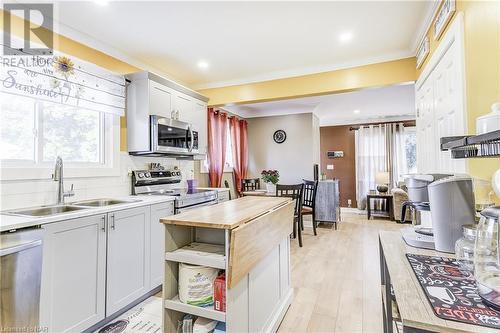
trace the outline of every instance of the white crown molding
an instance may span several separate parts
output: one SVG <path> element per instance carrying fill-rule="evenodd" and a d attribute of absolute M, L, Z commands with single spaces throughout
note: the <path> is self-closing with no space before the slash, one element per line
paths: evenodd
<path fill-rule="evenodd" d="M 336 64 L 332 64 L 321 66 L 299 68 L 290 70 L 279 71 L 238 79 L 221 81 L 197 85 L 193 85 L 193 89 L 198 90 L 216 88 L 254 83 L 274 80 L 301 76 L 315 74 L 332 71 L 351 68 L 361 66 L 402 59 L 415 56 L 415 52 L 405 51 L 400 51 L 398 52 L 385 54 L 380 56 L 370 57 L 360 60 Z"/>
<path fill-rule="evenodd" d="M 352 118 L 348 118 L 340 120 L 336 119 L 320 118 L 320 127 L 331 126 L 351 125 L 364 124 L 372 124 L 385 122 L 404 121 L 408 121 L 415 120 L 417 116 L 413 115 L 389 116 L 390 117 L 370 118 L 363 119 L 355 118 L 357 119 Z"/>
<path fill-rule="evenodd" d="M 441 1 L 437 0 L 429 1 L 429 5 L 425 16 L 419 28 L 416 32 L 410 47 L 410 51 L 414 56 L 420 43 L 429 30 L 433 20 L 440 6 Z"/>

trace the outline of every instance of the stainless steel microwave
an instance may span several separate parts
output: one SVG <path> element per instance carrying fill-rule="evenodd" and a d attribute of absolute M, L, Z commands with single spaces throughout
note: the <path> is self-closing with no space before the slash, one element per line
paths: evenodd
<path fill-rule="evenodd" d="M 198 132 L 191 124 L 169 118 L 154 115 L 150 115 L 150 125 L 151 147 L 152 153 L 180 154 L 193 155 L 198 153 Z"/>

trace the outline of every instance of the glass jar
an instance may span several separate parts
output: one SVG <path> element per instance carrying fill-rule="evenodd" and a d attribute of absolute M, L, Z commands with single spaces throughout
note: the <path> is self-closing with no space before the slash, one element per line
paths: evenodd
<path fill-rule="evenodd" d="M 482 210 L 481 217 L 478 226 L 474 254 L 474 274 L 476 281 L 478 293 L 485 303 L 497 309 L 500 309 L 500 275 L 499 244 L 499 232 L 500 206 L 495 206 Z"/>
<path fill-rule="evenodd" d="M 457 263 L 459 264 L 460 269 L 465 270 L 472 272 L 474 269 L 474 251 L 475 243 L 477 232 L 477 226 L 473 224 L 468 225 L 464 225 L 462 228 L 463 232 L 463 237 L 457 240 L 455 244 L 455 251 Z"/>

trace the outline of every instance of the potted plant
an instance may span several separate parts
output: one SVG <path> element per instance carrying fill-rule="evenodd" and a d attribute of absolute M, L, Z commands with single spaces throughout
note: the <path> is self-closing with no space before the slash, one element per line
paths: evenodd
<path fill-rule="evenodd" d="M 266 188 L 268 193 L 276 193 L 276 184 L 278 183 L 279 179 L 279 172 L 276 170 L 263 170 L 261 173 L 262 178 L 265 184 L 266 184 Z"/>

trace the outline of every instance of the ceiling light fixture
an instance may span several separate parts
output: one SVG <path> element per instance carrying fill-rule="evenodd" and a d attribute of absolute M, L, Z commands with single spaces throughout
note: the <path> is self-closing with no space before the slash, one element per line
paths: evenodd
<path fill-rule="evenodd" d="M 198 62 L 197 65 L 200 69 L 206 69 L 210 66 L 209 65 L 206 61 L 202 60 Z"/>
<path fill-rule="evenodd" d="M 351 32 L 344 32 L 339 35 L 339 39 L 340 41 L 345 43 L 346 42 L 350 41 L 351 40 L 353 36 Z"/>
<path fill-rule="evenodd" d="M 101 6 L 105 6 L 109 4 L 107 3 L 110 1 L 106 0 L 94 0 L 95 3 Z"/>
<path fill-rule="evenodd" d="M 360 112 L 360 110 L 358 109 L 354 110 L 353 111 L 354 114 L 359 114 Z"/>

